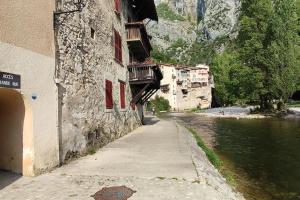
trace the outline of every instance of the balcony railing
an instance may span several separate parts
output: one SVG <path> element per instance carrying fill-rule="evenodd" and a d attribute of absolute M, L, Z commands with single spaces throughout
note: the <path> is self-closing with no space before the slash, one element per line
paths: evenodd
<path fill-rule="evenodd" d="M 177 79 L 177 83 L 178 85 L 182 85 L 183 84 L 183 80 L 181 79 Z"/>
<path fill-rule="evenodd" d="M 129 76 L 129 80 L 130 84 L 133 94 L 134 98 L 133 98 L 132 102 L 137 103 L 139 102 L 143 104 L 158 90 L 160 89 L 160 83 L 163 77 L 162 73 L 158 65 L 154 64 L 138 63 L 134 63 L 136 64 L 131 64 L 128 66 Z"/>
<path fill-rule="evenodd" d="M 135 57 L 141 61 L 142 61 L 146 60 L 144 59 L 150 56 L 150 52 L 152 49 L 150 42 L 149 37 L 146 30 L 145 26 L 143 22 L 130 22 L 132 23 L 128 23 L 125 25 L 127 32 L 127 43 L 129 48 L 131 52 L 134 56 Z"/>
<path fill-rule="evenodd" d="M 169 91 L 170 89 L 169 84 L 164 84 L 166 85 L 161 85 L 161 88 L 160 86 L 161 91 L 165 93 Z"/>
<path fill-rule="evenodd" d="M 138 84 L 151 83 L 158 84 L 160 87 L 160 81 L 162 78 L 162 74 L 159 68 L 156 64 L 132 64 L 128 66 L 129 75 L 129 79 L 131 84 Z"/>

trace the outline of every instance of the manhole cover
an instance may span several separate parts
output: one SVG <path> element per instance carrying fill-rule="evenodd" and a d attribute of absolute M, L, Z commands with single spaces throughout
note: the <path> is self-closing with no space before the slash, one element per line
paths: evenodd
<path fill-rule="evenodd" d="M 103 188 L 92 196 L 96 200 L 126 200 L 132 196 L 136 191 L 133 190 L 125 186 L 116 186 L 112 187 L 107 187 Z"/>

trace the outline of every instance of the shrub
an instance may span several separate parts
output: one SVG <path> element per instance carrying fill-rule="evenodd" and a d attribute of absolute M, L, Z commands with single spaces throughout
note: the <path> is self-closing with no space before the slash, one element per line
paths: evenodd
<path fill-rule="evenodd" d="M 183 21 L 185 20 L 184 17 L 176 13 L 169 7 L 167 3 L 160 3 L 157 7 L 158 16 L 164 19 L 166 19 L 172 21 L 178 20 L 179 21 Z"/>
<path fill-rule="evenodd" d="M 154 100 L 153 98 L 147 105 L 147 109 L 151 111 L 154 106 L 156 112 L 159 113 L 161 111 L 169 111 L 170 109 L 171 108 L 168 100 L 163 98 L 164 97 L 156 96 Z"/>

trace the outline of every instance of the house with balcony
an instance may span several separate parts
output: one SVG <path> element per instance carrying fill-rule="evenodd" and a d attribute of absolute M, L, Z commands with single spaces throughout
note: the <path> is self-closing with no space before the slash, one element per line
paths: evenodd
<path fill-rule="evenodd" d="M 132 91 L 133 98 L 131 104 L 133 105 L 137 105 L 140 111 L 141 112 L 143 110 L 142 107 L 148 100 L 152 96 L 160 89 L 160 82 L 163 77 L 159 66 L 149 60 L 150 55 L 152 48 L 150 41 L 152 37 L 148 35 L 143 19 L 146 17 L 151 20 L 158 21 L 158 18 L 155 6 L 153 0 L 147 0 L 142 3 L 139 1 L 132 1 L 132 7 L 136 10 L 138 10 L 137 15 L 133 17 L 131 17 L 125 25 L 127 38 L 126 39 L 129 51 L 129 63 L 127 66 L 129 73 L 129 80 Z M 140 113 L 141 118 L 142 117 L 142 113 Z"/>
<path fill-rule="evenodd" d="M 159 66 L 148 59 L 152 49 L 149 36 L 144 23 L 150 20 L 158 21 L 154 0 L 145 0 L 141 1 L 131 0 L 113 0 L 109 1 L 88 1 L 82 12 L 74 15 L 60 16 L 58 22 L 57 32 L 57 43 L 60 52 L 65 52 L 60 55 L 57 77 L 62 92 L 61 96 L 62 112 L 62 159 L 66 160 L 91 148 L 100 147 L 126 134 L 143 123 L 143 105 L 160 87 L 162 76 Z M 59 10 L 72 9 L 67 2 L 59 4 Z M 80 22 L 77 21 L 80 14 Z"/>
<path fill-rule="evenodd" d="M 161 88 L 158 92 L 157 95 L 169 100 L 170 105 L 173 111 L 180 111 L 195 108 L 208 108 L 211 106 L 213 82 L 213 77 L 209 71 L 209 67 L 205 65 L 199 65 L 195 67 L 185 66 L 172 65 L 168 64 L 162 64 L 161 69 L 164 76 L 161 82 Z"/>
<path fill-rule="evenodd" d="M 86 155 L 90 150 L 99 148 L 118 138 L 123 136 L 142 124 L 143 115 L 142 108 L 145 101 L 159 89 L 162 76 L 159 66 L 148 59 L 152 49 L 150 41 L 151 37 L 147 33 L 144 22 L 150 20 L 158 21 L 154 0 L 145 0 L 141 1 L 129 0 L 92 1 L 86 0 L 75 1 L 71 0 L 39 1 L 22 1 L 4 2 L 1 10 L 0 29 L 0 96 L 4 97 L 0 102 L 0 126 L 4 131 L 0 135 L 0 169 L 17 173 L 28 176 L 33 176 L 52 169 L 75 157 Z"/>
<path fill-rule="evenodd" d="M 193 88 L 202 87 L 206 87 L 209 83 L 210 74 L 209 67 L 205 65 L 196 65 L 198 66 L 194 67 L 190 74 L 191 85 Z"/>

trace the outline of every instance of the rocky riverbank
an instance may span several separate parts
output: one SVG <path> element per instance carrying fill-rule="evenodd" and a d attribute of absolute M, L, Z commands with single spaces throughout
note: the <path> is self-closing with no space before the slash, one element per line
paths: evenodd
<path fill-rule="evenodd" d="M 194 113 L 201 116 L 216 118 L 224 118 L 243 119 L 261 119 L 276 116 L 276 114 L 272 115 L 256 114 L 251 114 L 251 109 L 254 109 L 254 107 L 247 107 L 243 108 L 243 107 L 234 106 L 232 107 L 215 108 L 204 110 L 203 110 Z M 291 119 L 295 118 L 296 119 L 300 118 L 300 108 L 289 108 L 287 114 L 282 116 L 283 118 L 287 119 Z"/>
<path fill-rule="evenodd" d="M 207 117 L 224 118 L 246 119 L 255 119 L 266 118 L 266 116 L 261 114 L 251 114 L 250 111 L 255 107 L 248 107 L 244 108 L 235 106 L 233 107 L 215 108 L 204 110 L 195 114 L 205 116 Z"/>

